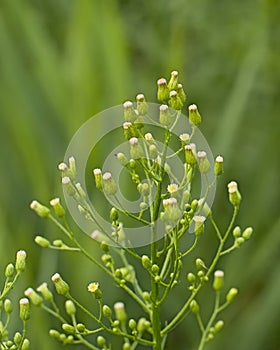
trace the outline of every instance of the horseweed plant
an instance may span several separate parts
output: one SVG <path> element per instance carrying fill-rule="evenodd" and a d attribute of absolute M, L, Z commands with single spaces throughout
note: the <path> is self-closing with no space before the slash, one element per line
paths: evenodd
<path fill-rule="evenodd" d="M 50 336 L 64 344 L 82 344 L 90 349 L 112 349 L 112 337 L 122 338 L 122 350 L 136 349 L 139 345 L 158 350 L 164 349 L 168 335 L 190 311 L 197 320 L 202 335 L 198 345 L 199 350 L 223 328 L 224 323 L 218 316 L 233 300 L 239 291 L 235 288 L 228 289 L 224 298 L 220 291 L 224 288 L 224 272 L 216 268 L 221 257 L 239 248 L 252 234 L 251 226 L 242 231 L 235 223 L 241 200 L 237 182 L 231 181 L 228 185 L 228 197 L 234 211 L 225 232 L 220 231 L 212 213 L 211 206 L 217 179 L 223 172 L 223 157 L 219 156 L 212 160 L 210 152 L 200 148 L 201 135 L 197 129 L 202 120 L 196 104 L 188 106 L 188 119 L 182 113 L 186 97 L 182 84 L 178 84 L 178 72 L 172 71 L 169 83 L 163 78 L 158 80 L 157 96 L 162 105 L 147 104 L 143 94 L 137 94 L 135 106 L 130 100 L 122 105 L 123 133 L 126 141 L 121 144 L 126 151 L 114 153 L 115 160 L 122 168 L 121 174 L 126 171 L 131 180 L 130 189 L 138 193 L 137 209 L 127 210 L 120 199 L 120 187 L 112 171 L 93 168 L 96 190 L 101 191 L 110 206 L 108 216 L 109 228 L 94 208 L 78 175 L 78 164 L 72 156 L 58 166 L 67 203 L 73 203 L 79 215 L 92 225 L 91 235 L 100 245 L 102 253 L 100 260 L 91 254 L 81 245 L 67 221 L 65 211 L 58 197 L 50 201 L 51 209 L 34 200 L 30 206 L 40 217 L 50 219 L 69 241 L 68 245 L 60 238 L 50 242 L 46 237 L 38 236 L 34 239 L 41 247 L 81 253 L 97 266 L 140 306 L 142 312 L 137 319 L 129 317 L 124 302 L 116 302 L 112 307 L 104 303 L 101 285 L 96 280 L 88 284 L 88 290 L 95 298 L 99 306 L 99 311 L 96 315 L 73 296 L 69 284 L 56 272 L 51 278 L 57 293 L 66 297 L 65 308 L 68 319 L 63 317 L 47 284 L 43 283 L 35 290 L 30 288 L 24 293 L 33 304 L 43 308 L 61 321 L 62 331 L 50 329 Z M 191 254 L 203 238 L 206 221 L 213 227 L 217 240 L 212 259 L 207 263 L 200 257 L 193 259 Z M 171 319 L 163 319 L 162 307 L 180 280 L 186 287 L 186 298 Z M 203 287 L 211 281 L 215 297 L 213 311 L 207 321 L 203 320 L 197 298 Z M 94 321 L 95 327 L 77 321 L 76 309 L 81 310 Z M 195 194 L 197 177 L 201 178 L 202 191 L 200 195 Z M 147 278 L 140 282 L 139 273 L 140 266 Z M 139 246 L 145 246 L 145 254 L 139 254 Z M 188 258 L 192 259 L 188 266 L 192 266 L 190 271 L 186 269 Z M 178 173 L 178 161 L 182 166 Z M 178 125 L 182 131 L 177 132 Z M 171 163 L 175 158 L 177 163 Z"/>
<path fill-rule="evenodd" d="M 19 316 L 23 324 L 21 332 L 16 332 L 10 337 L 9 325 L 11 320 L 11 315 L 13 311 L 13 305 L 12 300 L 8 298 L 9 293 L 14 287 L 18 279 L 21 274 L 25 269 L 26 261 L 26 252 L 22 250 L 17 252 L 16 257 L 15 263 L 10 263 L 6 266 L 5 271 L 5 279 L 4 284 L 0 293 L 0 346 L 1 350 L 9 349 L 14 350 L 20 349 L 21 350 L 30 350 L 30 343 L 26 336 L 26 324 L 30 316 L 29 305 L 29 300 L 25 298 L 20 299 L 19 304 Z"/>

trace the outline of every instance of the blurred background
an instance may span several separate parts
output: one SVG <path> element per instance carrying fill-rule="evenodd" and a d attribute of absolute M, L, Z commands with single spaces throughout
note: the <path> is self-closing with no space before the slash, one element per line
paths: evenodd
<path fill-rule="evenodd" d="M 280 156 L 279 88 L 280 80 L 280 28 L 279 24 L 280 4 L 277 0 L 247 0 L 236 2 L 224 0 L 173 1 L 85 0 L 0 0 L 0 140 L 1 144 L 0 237 L 1 270 L 13 259 L 17 249 L 25 249 L 28 253 L 28 268 L 14 293 L 15 298 L 22 297 L 21 291 L 30 286 L 35 287 L 58 271 L 73 284 L 73 294 L 89 302 L 86 290 L 87 283 L 102 278 L 99 271 L 92 268 L 85 259 L 69 254 L 43 250 L 34 244 L 34 235 L 41 234 L 56 239 L 59 235 L 57 229 L 46 221 L 40 220 L 28 207 L 34 197 L 46 204 L 53 197 L 62 195 L 57 165 L 62 160 L 69 141 L 80 125 L 97 112 L 136 97 L 136 93 L 143 92 L 149 102 L 156 102 L 156 80 L 162 76 L 169 77 L 171 70 L 178 70 L 188 96 L 188 102 L 197 104 L 203 117 L 202 131 L 212 149 L 214 155 L 223 154 L 225 161 L 225 171 L 218 188 L 213 209 L 222 228 L 226 226 L 231 209 L 227 201 L 226 185 L 232 178 L 239 182 L 243 200 L 237 223 L 244 228 L 247 224 L 254 227 L 254 238 L 238 251 L 223 260 L 219 267 L 226 270 L 226 287 L 238 286 L 240 294 L 232 306 L 224 312 L 225 328 L 209 346 L 209 350 L 258 349 L 275 350 L 280 349 L 280 312 L 279 301 L 280 279 L 280 188 L 279 184 Z M 49 338 L 47 329 L 60 327 L 55 321 L 33 307 L 28 336 L 32 342 L 32 349 L 60 349 L 61 345 Z M 167 349 L 196 349 L 199 331 L 194 318 L 190 315 L 170 336 Z M 168 317 L 180 306 L 179 298 L 184 298 L 184 290 L 180 287 L 164 312 Z M 111 304 L 123 295 L 109 284 L 106 303 Z M 208 247 L 213 237 L 210 232 L 200 250 L 200 256 L 209 259 Z M 76 233 L 94 254 L 96 246 L 84 233 Z M 212 294 L 205 292 L 199 300 L 210 309 L 213 303 Z"/>

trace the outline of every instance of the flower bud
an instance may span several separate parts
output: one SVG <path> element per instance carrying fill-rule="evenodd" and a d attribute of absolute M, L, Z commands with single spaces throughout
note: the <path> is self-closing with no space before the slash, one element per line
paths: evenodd
<path fill-rule="evenodd" d="M 214 326 L 214 332 L 216 333 L 222 330 L 224 326 L 224 321 L 220 320 L 219 321 L 218 320 Z"/>
<path fill-rule="evenodd" d="M 168 83 L 168 88 L 170 91 L 173 90 L 177 89 L 178 83 L 178 73 L 177 71 L 173 71 L 172 70 L 170 79 Z"/>
<path fill-rule="evenodd" d="M 21 350 L 29 350 L 30 348 L 30 341 L 26 338 L 25 338 L 22 345 Z"/>
<path fill-rule="evenodd" d="M 61 181 L 62 181 L 62 185 L 68 195 L 72 197 L 76 195 L 76 191 L 74 186 L 72 182 L 71 181 L 70 177 L 66 176 L 64 176 Z"/>
<path fill-rule="evenodd" d="M 137 326 L 137 324 L 135 320 L 134 319 L 130 319 L 128 323 L 129 328 L 132 330 L 136 328 Z"/>
<path fill-rule="evenodd" d="M 114 304 L 114 307 L 116 319 L 123 323 L 124 322 L 126 321 L 127 317 L 125 309 L 125 307 L 124 303 L 120 302 L 118 302 Z"/>
<path fill-rule="evenodd" d="M 41 236 L 36 236 L 35 239 L 35 243 L 44 248 L 48 248 L 50 245 L 50 241 L 45 238 Z"/>
<path fill-rule="evenodd" d="M 195 235 L 198 237 L 204 232 L 204 223 L 206 219 L 206 217 L 202 216 L 197 216 L 199 215 L 195 216 L 194 215 L 193 220 L 195 225 L 194 230 Z"/>
<path fill-rule="evenodd" d="M 60 202 L 60 199 L 59 198 L 55 198 L 50 201 L 50 204 L 53 208 L 57 216 L 61 218 L 65 216 L 65 211 Z"/>
<path fill-rule="evenodd" d="M 96 167 L 93 171 L 94 176 L 95 180 L 96 188 L 100 190 L 102 190 L 102 174 L 101 169 L 97 168 Z"/>
<path fill-rule="evenodd" d="M 106 344 L 106 339 L 102 336 L 98 336 L 97 339 L 97 344 L 100 346 L 104 347 Z"/>
<path fill-rule="evenodd" d="M 116 221 L 118 220 L 118 211 L 117 209 L 113 207 L 112 209 L 111 207 L 110 213 L 110 217 L 111 221 L 115 222 Z"/>
<path fill-rule="evenodd" d="M 197 160 L 196 161 L 195 150 L 195 144 L 192 143 L 190 144 L 185 145 L 185 155 L 186 163 L 192 166 L 196 164 Z"/>
<path fill-rule="evenodd" d="M 57 293 L 61 295 L 67 295 L 69 291 L 69 286 L 61 277 L 59 273 L 55 273 L 52 277 L 52 282 L 54 283 Z"/>
<path fill-rule="evenodd" d="M 62 329 L 68 334 L 75 334 L 76 332 L 75 327 L 69 324 L 65 323 L 62 324 Z"/>
<path fill-rule="evenodd" d="M 196 126 L 200 124 L 202 120 L 200 113 L 199 113 L 196 105 L 194 104 L 193 104 L 188 107 L 189 113 L 189 120 L 191 123 L 192 124 Z"/>
<path fill-rule="evenodd" d="M 170 91 L 170 101 L 171 107 L 175 110 L 181 110 L 183 106 L 183 103 L 180 98 L 178 94 L 175 90 L 171 90 L 173 91 Z"/>
<path fill-rule="evenodd" d="M 117 190 L 117 185 L 110 172 L 105 172 L 103 175 L 102 179 L 103 181 L 103 185 L 104 193 L 105 191 L 108 195 L 112 195 L 116 194 Z"/>
<path fill-rule="evenodd" d="M 241 197 L 240 193 L 238 189 L 237 183 L 235 181 L 231 181 L 228 185 L 229 200 L 233 206 L 239 206 L 239 205 L 241 201 Z"/>
<path fill-rule="evenodd" d="M 192 273 L 188 273 L 187 278 L 190 283 L 194 283 L 196 280 L 196 276 Z"/>
<path fill-rule="evenodd" d="M 155 141 L 152 134 L 150 133 L 146 133 L 144 136 L 144 137 L 148 144 L 154 144 L 155 142 Z"/>
<path fill-rule="evenodd" d="M 199 306 L 197 302 L 195 301 L 197 300 L 192 300 L 190 304 L 190 308 L 191 310 L 194 314 L 198 314 L 199 312 Z"/>
<path fill-rule="evenodd" d="M 201 151 L 197 153 L 198 163 L 198 165 L 200 172 L 204 174 L 208 172 L 210 168 L 210 163 L 207 157 L 207 155 L 205 151 Z"/>
<path fill-rule="evenodd" d="M 133 137 L 140 137 L 140 134 L 138 130 L 135 125 L 130 122 L 126 122 L 124 123 L 123 124 L 123 130 L 125 138 L 128 140 Z"/>
<path fill-rule="evenodd" d="M 157 157 L 159 153 L 158 154 L 158 149 L 156 145 L 154 144 L 150 145 L 149 146 L 149 154 L 152 159 L 155 159 Z"/>
<path fill-rule="evenodd" d="M 75 315 L 76 311 L 76 309 L 75 305 L 72 300 L 66 300 L 65 305 L 65 309 L 68 315 L 72 316 Z"/>
<path fill-rule="evenodd" d="M 107 305 L 103 305 L 103 309 L 102 307 L 103 314 L 105 317 L 110 319 L 112 315 L 112 311 L 110 307 Z"/>
<path fill-rule="evenodd" d="M 50 214 L 50 209 L 45 206 L 44 206 L 37 201 L 35 200 L 33 200 L 30 205 L 30 208 L 35 211 L 37 215 L 43 218 L 48 218 Z"/>
<path fill-rule="evenodd" d="M 226 299 L 228 303 L 232 302 L 237 295 L 238 293 L 238 289 L 236 288 L 231 288 L 227 294 Z"/>
<path fill-rule="evenodd" d="M 159 271 L 159 266 L 157 264 L 153 264 L 151 270 L 154 275 L 158 275 Z"/>
<path fill-rule="evenodd" d="M 20 310 L 20 316 L 21 320 L 26 321 L 30 318 L 30 313 L 29 300 L 26 298 L 21 298 L 19 302 Z"/>
<path fill-rule="evenodd" d="M 137 329 L 140 334 L 144 333 L 145 330 L 149 327 L 149 323 L 146 319 L 146 318 L 143 317 L 139 319 L 137 325 Z"/>
<path fill-rule="evenodd" d="M 236 247 L 240 247 L 245 241 L 246 240 L 242 237 L 237 237 L 235 241 L 235 243 Z"/>
<path fill-rule="evenodd" d="M 139 140 L 135 137 L 133 137 L 129 139 L 130 149 L 130 155 L 132 159 L 136 159 L 141 158 L 144 156 L 144 152 L 141 145 L 140 146 Z"/>
<path fill-rule="evenodd" d="M 23 250 L 21 250 L 17 252 L 16 256 L 16 260 L 15 267 L 16 271 L 20 271 L 21 272 L 25 270 L 26 262 L 26 252 Z"/>
<path fill-rule="evenodd" d="M 148 105 L 145 99 L 145 98 L 144 94 L 138 94 L 136 97 L 137 105 L 137 109 L 138 111 L 140 116 L 142 115 L 146 115 L 148 111 Z"/>
<path fill-rule="evenodd" d="M 75 184 L 75 188 L 76 188 L 81 199 L 86 199 L 86 194 L 80 183 L 79 182 Z"/>
<path fill-rule="evenodd" d="M 143 255 L 142 258 L 141 257 L 143 267 L 149 270 L 149 268 L 150 270 L 152 266 L 152 262 L 151 261 L 147 255 Z"/>
<path fill-rule="evenodd" d="M 123 104 L 124 112 L 124 118 L 126 122 L 133 122 L 137 119 L 138 115 L 136 113 L 134 109 L 133 103 L 131 101 L 127 101 Z"/>
<path fill-rule="evenodd" d="M 169 90 L 167 84 L 166 79 L 162 78 L 157 81 L 158 89 L 157 93 L 157 97 L 159 101 L 164 103 L 168 101 L 169 99 Z"/>
<path fill-rule="evenodd" d="M 183 103 L 186 101 L 186 95 L 184 90 L 182 84 L 178 84 L 177 91 L 179 97 Z"/>
<path fill-rule="evenodd" d="M 45 300 L 50 301 L 54 300 L 53 299 L 53 295 L 51 291 L 49 289 L 46 282 L 45 282 L 41 284 L 36 290 L 41 293 Z"/>
<path fill-rule="evenodd" d="M 150 292 L 144 291 L 142 294 L 143 299 L 148 302 L 151 302 L 151 297 Z"/>
<path fill-rule="evenodd" d="M 50 338 L 51 337 L 54 339 L 59 340 L 60 338 L 60 334 L 57 330 L 51 329 L 49 331 Z"/>
<path fill-rule="evenodd" d="M 126 166 L 128 164 L 128 160 L 126 156 L 122 153 L 120 152 L 121 153 L 117 153 L 117 158 L 120 163 L 122 166 Z"/>
<path fill-rule="evenodd" d="M 241 236 L 241 228 L 238 226 L 236 226 L 233 231 L 233 235 L 236 239 L 237 238 Z"/>
<path fill-rule="evenodd" d="M 12 313 L 13 308 L 12 303 L 10 299 L 5 299 L 4 304 L 4 308 L 5 312 L 9 314 Z"/>
<path fill-rule="evenodd" d="M 131 346 L 130 343 L 126 342 L 125 342 L 122 347 L 122 350 L 131 350 Z"/>
<path fill-rule="evenodd" d="M 166 222 L 175 221 L 179 220 L 182 216 L 182 213 L 178 205 L 177 200 L 176 198 L 172 197 L 163 200 L 163 204 L 164 210 L 163 214 L 161 215 L 161 219 Z"/>
<path fill-rule="evenodd" d="M 12 278 L 14 274 L 15 268 L 13 264 L 11 263 L 10 263 L 6 266 L 5 273 L 5 277 L 10 278 Z"/>
<path fill-rule="evenodd" d="M 161 125 L 168 127 L 172 125 L 174 118 L 171 114 L 171 113 L 168 106 L 164 104 L 160 106 L 160 110 L 159 119 Z"/>
<path fill-rule="evenodd" d="M 203 269 L 207 269 L 207 268 L 203 260 L 199 258 L 197 258 L 195 262 L 196 266 L 196 267 L 198 270 Z"/>
<path fill-rule="evenodd" d="M 213 286 L 214 290 L 219 291 L 223 288 L 224 272 L 220 270 L 216 270 L 218 271 L 215 271 L 214 276 Z"/>
<path fill-rule="evenodd" d="M 99 283 L 97 282 L 93 282 L 88 285 L 88 291 L 92 293 L 94 295 L 95 299 L 99 300 L 102 299 L 102 293 L 99 287 Z"/>
<path fill-rule="evenodd" d="M 43 300 L 39 294 L 35 292 L 32 288 L 28 288 L 24 293 L 26 297 L 28 297 L 32 304 L 36 306 L 40 306 L 43 302 Z"/>
<path fill-rule="evenodd" d="M 215 160 L 214 172 L 217 177 L 221 175 L 223 172 L 223 157 L 221 156 L 217 156 Z"/>
<path fill-rule="evenodd" d="M 253 228 L 251 227 L 247 227 L 249 228 L 246 228 L 242 235 L 242 236 L 245 240 L 249 240 L 253 232 Z"/>
<path fill-rule="evenodd" d="M 22 339 L 22 337 L 20 333 L 18 332 L 16 332 L 13 339 L 15 344 L 18 345 L 19 345 Z"/>

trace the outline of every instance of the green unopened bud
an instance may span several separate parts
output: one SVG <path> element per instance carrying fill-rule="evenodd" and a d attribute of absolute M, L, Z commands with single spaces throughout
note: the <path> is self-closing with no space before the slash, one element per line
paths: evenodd
<path fill-rule="evenodd" d="M 37 215 L 43 218 L 48 218 L 50 214 L 50 209 L 48 207 L 44 206 L 37 201 L 35 200 L 33 200 L 30 205 L 30 208 L 35 211 Z"/>
<path fill-rule="evenodd" d="M 124 112 L 124 118 L 126 122 L 134 122 L 137 118 L 138 116 L 134 109 L 133 103 L 131 101 L 127 101 L 123 104 Z"/>
<path fill-rule="evenodd" d="M 36 236 L 35 239 L 36 244 L 37 244 L 42 247 L 44 248 L 48 248 L 50 245 L 50 241 L 45 238 L 41 236 Z"/>
<path fill-rule="evenodd" d="M 72 197 L 76 195 L 76 192 L 75 187 L 72 182 L 70 178 L 71 177 L 65 176 L 64 176 L 61 181 L 62 181 L 62 185 L 67 194 Z"/>
<path fill-rule="evenodd" d="M 141 158 L 144 156 L 144 152 L 142 147 L 139 142 L 139 139 L 135 138 L 137 137 L 133 137 L 129 139 L 130 149 L 130 155 L 132 159 L 136 159 Z"/>
<path fill-rule="evenodd" d="M 186 95 L 184 90 L 182 84 L 178 84 L 177 91 L 179 97 L 183 103 L 186 101 Z"/>
<path fill-rule="evenodd" d="M 197 153 L 198 163 L 198 165 L 200 172 L 204 174 L 208 172 L 210 168 L 210 163 L 207 157 L 207 155 L 205 151 L 201 151 Z"/>
<path fill-rule="evenodd" d="M 162 78 L 157 81 L 158 89 L 157 93 L 157 97 L 160 102 L 164 102 L 164 103 L 168 101 L 169 99 L 169 88 L 168 88 L 166 79 Z"/>
<path fill-rule="evenodd" d="M 224 274 L 224 272 L 220 270 L 216 270 L 218 271 L 215 271 L 214 276 L 213 286 L 214 290 L 219 291 L 223 288 Z"/>
<path fill-rule="evenodd" d="M 233 235 L 236 239 L 237 238 L 241 236 L 241 228 L 238 226 L 236 226 L 233 231 Z"/>
<path fill-rule="evenodd" d="M 196 276 L 192 273 L 188 273 L 187 278 L 190 283 L 194 283 L 196 280 Z"/>
<path fill-rule="evenodd" d="M 240 247 L 245 241 L 246 240 L 242 237 L 237 237 L 235 241 L 235 243 L 236 247 Z"/>
<path fill-rule="evenodd" d="M 143 255 L 142 258 L 141 257 L 143 267 L 149 270 L 150 268 L 151 270 L 152 264 L 152 263 L 150 259 L 147 255 Z"/>
<path fill-rule="evenodd" d="M 229 303 L 233 301 L 237 295 L 238 293 L 238 289 L 236 288 L 231 288 L 227 294 L 226 299 L 228 303 L 229 301 Z"/>
<path fill-rule="evenodd" d="M 63 295 L 67 295 L 70 289 L 68 284 L 63 280 L 59 273 L 55 273 L 52 277 L 51 279 L 55 286 L 55 288 L 58 294 Z"/>
<path fill-rule="evenodd" d="M 194 230 L 195 235 L 198 237 L 204 232 L 204 223 L 206 219 L 204 216 L 198 216 L 198 215 L 193 217 L 194 225 L 195 225 Z"/>
<path fill-rule="evenodd" d="M 93 171 L 94 176 L 95 180 L 96 188 L 100 190 L 102 190 L 102 173 L 101 169 L 97 168 L 96 167 Z"/>
<path fill-rule="evenodd" d="M 5 299 L 4 304 L 4 308 L 5 312 L 9 314 L 12 313 L 13 308 L 12 303 L 10 299 Z"/>
<path fill-rule="evenodd" d="M 180 98 L 178 94 L 175 90 L 171 90 L 173 91 L 170 91 L 170 101 L 171 107 L 175 110 L 181 110 L 183 106 L 183 103 Z"/>
<path fill-rule="evenodd" d="M 88 291 L 94 295 L 95 299 L 100 300 L 102 297 L 102 293 L 99 287 L 99 283 L 97 282 L 93 282 L 88 285 Z"/>
<path fill-rule="evenodd" d="M 30 341 L 26 338 L 25 338 L 22 345 L 21 349 L 24 350 L 29 350 L 30 348 Z"/>
<path fill-rule="evenodd" d="M 126 321 L 127 317 L 125 309 L 125 307 L 124 303 L 120 302 L 118 302 L 114 304 L 114 307 L 116 319 L 123 323 L 124 322 Z"/>
<path fill-rule="evenodd" d="M 144 333 L 145 330 L 149 327 L 149 323 L 146 319 L 146 318 L 143 317 L 139 319 L 137 325 L 137 329 L 140 334 Z"/>
<path fill-rule="evenodd" d="M 21 272 L 25 270 L 26 264 L 26 252 L 23 250 L 21 250 L 17 252 L 16 256 L 16 260 L 15 267 L 16 271 L 20 271 Z"/>
<path fill-rule="evenodd" d="M 207 269 L 207 268 L 203 260 L 199 258 L 197 258 L 195 262 L 196 266 L 196 267 L 198 270 L 203 269 Z"/>
<path fill-rule="evenodd" d="M 150 133 L 146 133 L 144 136 L 145 139 L 149 145 L 156 143 L 155 142 L 155 141 L 152 134 Z"/>
<path fill-rule="evenodd" d="M 198 314 L 199 312 L 199 308 L 200 310 L 198 303 L 197 304 L 196 300 L 192 300 L 190 304 L 190 308 L 191 310 L 194 314 Z"/>
<path fill-rule="evenodd" d="M 86 194 L 80 183 L 76 183 L 75 185 L 75 189 L 76 188 L 81 199 L 86 199 Z"/>
<path fill-rule="evenodd" d="M 146 101 L 145 98 L 144 94 L 138 94 L 136 97 L 137 105 L 137 109 L 139 113 L 139 115 L 146 115 L 148 111 L 148 106 Z"/>
<path fill-rule="evenodd" d="M 126 342 L 125 342 L 122 347 L 122 350 L 131 350 L 131 346 L 130 343 Z"/>
<path fill-rule="evenodd" d="M 133 137 L 138 137 L 140 136 L 139 131 L 135 124 L 133 124 L 130 122 L 127 122 L 123 123 L 123 130 L 125 138 L 128 140 Z"/>
<path fill-rule="evenodd" d="M 233 206 L 239 206 L 239 205 L 241 201 L 241 197 L 240 193 L 238 189 L 237 183 L 235 181 L 231 181 L 228 185 L 229 200 Z"/>
<path fill-rule="evenodd" d="M 168 127 L 173 123 L 174 117 L 172 116 L 168 106 L 166 105 L 161 105 L 160 107 L 160 111 L 159 120 L 161 125 Z"/>
<path fill-rule="evenodd" d="M 113 207 L 112 209 L 111 207 L 110 214 L 110 218 L 112 222 L 113 220 L 113 222 L 117 221 L 119 216 L 118 215 L 118 211 L 117 209 Z"/>
<path fill-rule="evenodd" d="M 34 289 L 30 288 L 28 288 L 24 293 L 26 297 L 28 297 L 32 304 L 36 306 L 40 306 L 43 302 L 43 300 L 39 294 L 34 291 Z"/>
<path fill-rule="evenodd" d="M 76 177 L 76 164 L 75 159 L 73 156 L 69 158 L 69 169 L 71 173 L 72 179 L 75 179 Z"/>
<path fill-rule="evenodd" d="M 247 227 L 249 228 L 246 228 L 242 235 L 242 236 L 245 240 L 249 240 L 253 232 L 253 228 L 251 227 Z"/>
<path fill-rule="evenodd" d="M 151 297 L 150 292 L 144 291 L 142 294 L 143 299 L 148 302 L 151 302 Z"/>
<path fill-rule="evenodd" d="M 122 166 L 126 166 L 128 164 L 128 160 L 126 156 L 122 153 L 120 152 L 121 153 L 117 153 L 117 158 L 120 163 Z"/>
<path fill-rule="evenodd" d="M 104 173 L 102 178 L 103 180 L 103 186 L 104 192 L 108 194 L 108 195 L 112 195 L 116 194 L 117 190 L 117 185 L 110 172 L 105 172 L 107 173 Z"/>
<path fill-rule="evenodd" d="M 217 156 L 215 160 L 214 172 L 216 176 L 220 176 L 223 172 L 223 157 L 221 156 Z"/>
<path fill-rule="evenodd" d="M 159 266 L 157 264 L 153 264 L 151 270 L 154 275 L 157 275 L 159 272 Z"/>
<path fill-rule="evenodd" d="M 100 244 L 100 248 L 106 253 L 108 253 L 110 249 L 109 248 L 108 244 L 104 241 L 103 240 Z"/>
<path fill-rule="evenodd" d="M 170 91 L 173 90 L 177 89 L 178 83 L 178 71 L 173 71 L 172 70 L 170 79 L 168 83 L 168 87 Z"/>
<path fill-rule="evenodd" d="M 128 323 L 129 328 L 132 330 L 136 328 L 137 326 L 137 324 L 135 320 L 134 319 L 130 319 Z"/>
<path fill-rule="evenodd" d="M 62 324 L 62 329 L 68 334 L 75 334 L 76 332 L 75 327 L 69 324 L 65 323 Z"/>
<path fill-rule="evenodd" d="M 214 332 L 216 333 L 222 330 L 224 326 L 224 321 L 220 320 L 219 321 L 218 320 L 214 326 Z"/>
<path fill-rule="evenodd" d="M 51 291 L 49 289 L 46 282 L 45 282 L 41 284 L 36 290 L 41 293 L 45 300 L 50 301 L 54 300 L 53 299 L 53 295 Z"/>
<path fill-rule="evenodd" d="M 65 309 L 68 315 L 72 316 L 75 315 L 76 311 L 76 309 L 75 305 L 72 300 L 66 300 L 65 305 Z"/>
<path fill-rule="evenodd" d="M 52 337 L 54 339 L 59 340 L 60 338 L 60 332 L 56 331 L 58 330 L 50 329 L 49 332 L 50 337 Z"/>
<path fill-rule="evenodd" d="M 20 316 L 21 320 L 26 321 L 30 318 L 30 311 L 29 300 L 26 298 L 22 298 L 19 300 L 20 312 Z"/>
<path fill-rule="evenodd" d="M 15 268 L 13 264 L 11 263 L 10 263 L 6 266 L 5 273 L 5 277 L 10 278 L 12 278 L 14 274 Z"/>
<path fill-rule="evenodd" d="M 186 163 L 192 166 L 196 164 L 197 160 L 196 161 L 195 148 L 195 144 L 192 143 L 190 144 L 185 145 L 185 155 Z"/>
<path fill-rule="evenodd" d="M 97 339 L 97 344 L 100 346 L 104 347 L 106 344 L 106 339 L 102 336 L 98 336 Z"/>
<path fill-rule="evenodd" d="M 105 317 L 110 319 L 112 315 L 112 311 L 110 307 L 107 305 L 103 305 L 103 309 L 102 307 L 103 314 Z"/>
<path fill-rule="evenodd" d="M 15 344 L 18 345 L 19 345 L 22 339 L 22 337 L 20 333 L 18 332 L 16 332 L 13 339 Z"/>
<path fill-rule="evenodd" d="M 196 126 L 200 124 L 202 120 L 201 116 L 196 105 L 194 104 L 193 104 L 188 107 L 189 113 L 189 120 L 191 123 L 192 124 Z"/>
<path fill-rule="evenodd" d="M 156 145 L 152 144 L 153 145 L 149 145 L 149 154 L 152 159 L 154 159 L 158 156 L 159 152 L 158 154 L 158 149 Z"/>

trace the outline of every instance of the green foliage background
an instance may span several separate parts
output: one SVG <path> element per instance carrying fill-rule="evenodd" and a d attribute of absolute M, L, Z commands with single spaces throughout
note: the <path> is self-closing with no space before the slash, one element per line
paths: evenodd
<path fill-rule="evenodd" d="M 73 293 L 87 299 L 85 289 L 88 282 L 103 277 L 83 260 L 71 255 L 41 250 L 33 241 L 34 235 L 47 233 L 53 238 L 57 237 L 56 229 L 36 217 L 29 209 L 29 203 L 35 197 L 46 204 L 54 195 L 62 195 L 56 166 L 63 158 L 68 142 L 79 126 L 97 112 L 135 97 L 138 92 L 144 92 L 148 101 L 156 102 L 156 80 L 162 76 L 169 76 L 171 69 L 179 70 L 190 103 L 197 102 L 204 120 L 201 129 L 211 146 L 214 155 L 222 153 L 225 159 L 225 172 L 217 192 L 214 209 L 221 225 L 225 225 L 230 211 L 226 193 L 226 182 L 237 179 L 244 197 L 238 222 L 241 226 L 252 225 L 255 230 L 254 238 L 231 257 L 224 259 L 220 266 L 226 270 L 226 286 L 233 282 L 242 291 L 234 305 L 224 313 L 226 327 L 209 348 L 217 350 L 254 349 L 277 350 L 280 345 L 280 314 L 279 301 L 280 279 L 280 226 L 279 209 L 280 196 L 279 177 L 280 167 L 279 146 L 280 128 L 279 115 L 280 53 L 279 0 L 212 1 L 202 0 L 194 1 L 174 0 L 140 1 L 118 0 L 0 0 L 0 153 L 1 157 L 0 224 L 0 247 L 1 265 L 11 259 L 18 249 L 26 249 L 29 256 L 27 269 L 21 288 L 37 285 L 59 270 L 66 279 L 73 282 Z M 47 329 L 58 325 L 34 308 L 28 335 L 33 342 L 33 349 L 59 349 L 60 345 L 48 338 Z M 193 317 L 188 317 L 170 337 L 168 349 L 192 349 L 198 334 L 197 326 Z M 177 302 L 184 292 L 181 288 L 166 310 L 166 314 L 179 307 Z M 212 236 L 205 233 L 205 248 L 201 247 L 201 255 L 207 259 L 207 252 Z M 96 244 L 80 232 L 81 238 L 94 253 Z M 201 301 L 210 307 L 213 300 L 206 292 Z M 112 301 L 120 296 L 117 289 L 114 298 L 108 294 Z"/>

